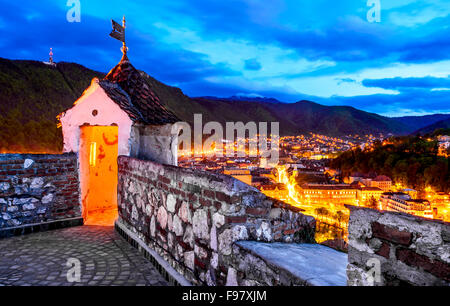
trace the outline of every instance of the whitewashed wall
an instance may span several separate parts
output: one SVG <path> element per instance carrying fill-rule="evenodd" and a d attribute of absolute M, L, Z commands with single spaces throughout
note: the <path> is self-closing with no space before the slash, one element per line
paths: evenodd
<path fill-rule="evenodd" d="M 130 138 L 131 128 L 133 123 L 126 112 L 123 111 L 115 102 L 110 99 L 102 88 L 98 84 L 99 80 L 95 78 L 92 82 L 90 87 L 85 91 L 80 99 L 76 101 L 74 106 L 61 115 L 60 122 L 61 120 L 64 142 L 63 152 L 74 152 L 78 154 L 80 142 L 80 126 L 87 124 L 91 125 L 108 126 L 115 124 L 119 126 L 118 145 L 118 155 L 130 155 L 131 149 Z M 97 116 L 93 115 L 93 110 L 97 110 Z"/>

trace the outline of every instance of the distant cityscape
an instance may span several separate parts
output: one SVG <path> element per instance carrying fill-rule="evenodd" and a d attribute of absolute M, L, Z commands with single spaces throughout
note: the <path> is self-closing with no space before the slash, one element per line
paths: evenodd
<path fill-rule="evenodd" d="M 318 222 L 316 237 L 317 242 L 336 241 L 347 241 L 347 231 L 349 212 L 345 205 L 361 206 L 381 210 L 400 212 L 431 219 L 450 221 L 450 198 L 448 192 L 442 192 L 429 187 L 418 191 L 387 176 L 374 173 L 355 173 L 343 178 L 340 170 L 329 167 L 329 161 L 343 152 L 356 149 L 371 150 L 375 142 L 386 144 L 388 135 L 349 135 L 342 137 L 331 137 L 311 133 L 306 135 L 280 137 L 280 151 L 278 164 L 270 165 L 265 158 L 235 157 L 211 157 L 211 151 L 203 157 L 192 157 L 194 152 L 179 151 L 179 166 L 226 174 L 258 189 L 268 196 L 301 209 L 305 214 L 314 216 Z M 438 136 L 439 155 L 447 157 L 450 144 L 450 136 Z M 238 141 L 235 141 L 235 152 L 247 149 L 238 146 Z"/>

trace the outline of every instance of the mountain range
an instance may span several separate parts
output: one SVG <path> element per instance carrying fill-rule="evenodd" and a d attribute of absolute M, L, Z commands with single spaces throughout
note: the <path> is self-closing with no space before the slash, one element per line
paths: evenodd
<path fill-rule="evenodd" d="M 398 135 L 413 133 L 422 129 L 432 129 L 434 124 L 438 127 L 450 120 L 450 114 L 442 114 L 391 118 L 345 106 L 327 106 L 305 100 L 294 103 L 284 103 L 272 98 L 248 97 L 237 96 L 228 98 L 206 97 L 188 97 L 178 88 L 166 85 L 145 73 L 141 72 L 154 92 L 165 106 L 186 122 L 192 123 L 194 114 L 199 113 L 203 114 L 203 122 L 216 121 L 223 123 L 230 121 L 280 122 L 280 135 L 297 135 L 311 132 L 333 136 L 356 134 L 381 133 L 386 134 L 390 133 Z M 36 61 L 0 59 L 0 151 L 59 151 L 61 147 L 61 130 L 56 128 L 56 115 L 71 107 L 74 101 L 78 99 L 94 77 L 103 78 L 105 73 L 94 71 L 78 64 L 61 62 L 54 66 Z"/>
<path fill-rule="evenodd" d="M 421 135 L 433 133 L 434 131 L 442 129 L 446 130 L 450 130 L 450 119 L 444 119 L 422 128 L 413 133 L 415 134 L 419 134 Z"/>

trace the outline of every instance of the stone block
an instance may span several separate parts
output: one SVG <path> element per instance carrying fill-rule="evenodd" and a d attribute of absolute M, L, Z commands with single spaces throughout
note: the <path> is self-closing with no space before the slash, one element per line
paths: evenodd
<path fill-rule="evenodd" d="M 184 231 L 181 219 L 176 215 L 174 215 L 173 218 L 173 232 L 174 232 L 176 236 L 182 236 L 184 232 Z"/>
<path fill-rule="evenodd" d="M 391 227 L 381 224 L 377 222 L 373 222 L 372 225 L 372 229 L 373 237 L 375 237 L 389 241 L 407 246 L 411 244 L 413 238 L 412 233 L 404 231 L 401 231 Z"/>
<path fill-rule="evenodd" d="M 389 243 L 383 242 L 382 243 L 379 249 L 374 253 L 376 254 L 385 257 L 387 259 L 389 259 L 390 253 L 390 247 Z"/>
<path fill-rule="evenodd" d="M 237 272 L 234 268 L 230 267 L 228 269 L 226 282 L 226 286 L 238 286 L 237 277 Z"/>
<path fill-rule="evenodd" d="M 172 213 L 176 212 L 175 211 L 176 205 L 176 199 L 174 195 L 173 194 L 169 194 L 167 197 L 167 202 L 166 200 L 167 206 L 167 210 Z"/>
<path fill-rule="evenodd" d="M 450 281 L 450 265 L 445 263 L 438 260 L 433 260 L 425 256 L 418 254 L 412 250 L 404 248 L 398 248 L 396 251 L 396 255 L 397 259 L 401 261 L 407 265 L 421 268 L 426 271 L 438 277 L 447 280 L 445 281 Z"/>
<path fill-rule="evenodd" d="M 162 206 L 158 208 L 157 220 L 159 224 L 162 229 L 165 229 L 167 225 L 167 214 L 166 209 Z"/>
<path fill-rule="evenodd" d="M 197 209 L 194 213 L 192 222 L 193 226 L 193 230 L 194 234 L 197 238 L 209 240 L 209 233 L 210 232 L 209 225 L 209 218 L 208 213 L 206 209 Z"/>

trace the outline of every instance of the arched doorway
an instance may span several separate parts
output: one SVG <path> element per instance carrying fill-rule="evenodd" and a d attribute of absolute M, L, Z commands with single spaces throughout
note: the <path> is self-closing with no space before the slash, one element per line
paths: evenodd
<path fill-rule="evenodd" d="M 80 163 L 80 174 L 83 217 L 86 225 L 97 225 L 112 226 L 117 216 L 117 193 L 118 171 L 117 167 L 118 147 L 118 126 L 82 126 L 80 129 L 80 149 L 79 153 Z"/>

